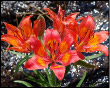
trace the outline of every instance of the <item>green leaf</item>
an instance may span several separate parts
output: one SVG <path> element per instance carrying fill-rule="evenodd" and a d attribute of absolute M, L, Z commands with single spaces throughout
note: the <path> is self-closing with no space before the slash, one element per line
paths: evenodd
<path fill-rule="evenodd" d="M 25 73 L 21 70 L 20 71 L 26 76 L 28 77 L 26 79 L 30 80 L 42 86 L 46 87 L 50 86 L 49 85 L 47 81 L 45 82 L 41 80 L 36 79 L 33 77 Z"/>
<path fill-rule="evenodd" d="M 93 59 L 99 57 L 103 55 L 105 53 L 101 53 L 94 55 L 85 57 L 85 60 Z"/>
<path fill-rule="evenodd" d="M 18 55 L 23 57 L 28 56 L 21 53 L 13 51 L 8 51 L 8 52 Z M 34 56 L 34 52 L 31 56 L 30 54 L 29 57 L 30 57 Z"/>
<path fill-rule="evenodd" d="M 47 82 L 47 81 L 43 75 L 37 70 L 33 70 L 36 75 L 40 77 L 41 80 Z"/>
<path fill-rule="evenodd" d="M 91 68 L 95 68 L 97 66 L 92 65 L 81 60 L 80 60 L 76 62 L 76 64 L 84 67 Z"/>
<path fill-rule="evenodd" d="M 32 57 L 29 56 L 25 56 L 24 58 L 19 61 L 16 67 L 15 74 L 14 72 L 14 76 L 15 78 L 18 71 L 19 71 L 19 67 L 26 61 L 30 58 Z"/>
<path fill-rule="evenodd" d="M 96 87 L 94 86 L 98 83 L 93 83 L 93 84 L 88 87 Z"/>
<path fill-rule="evenodd" d="M 24 81 L 18 80 L 13 81 L 17 83 L 23 84 L 28 87 L 34 87 L 29 83 Z"/>
<path fill-rule="evenodd" d="M 30 76 L 29 77 L 25 78 L 36 83 L 44 87 L 49 87 L 49 85 L 46 81 L 46 84 L 45 82 L 34 78 Z"/>
<path fill-rule="evenodd" d="M 61 82 L 59 79 L 56 87 L 61 87 L 62 80 Z"/>
<path fill-rule="evenodd" d="M 86 72 L 87 74 L 86 70 L 84 74 L 83 75 L 83 76 L 79 82 L 76 86 L 76 87 L 80 87 L 86 76 Z"/>
<path fill-rule="evenodd" d="M 12 51 L 8 51 L 8 52 L 21 56 L 25 57 L 26 55 L 23 54 L 18 52 Z"/>
<path fill-rule="evenodd" d="M 34 55 L 34 52 L 31 56 L 30 54 L 29 56 L 31 59 Z"/>
<path fill-rule="evenodd" d="M 56 77 L 53 71 L 51 70 L 50 69 L 51 73 L 51 76 L 53 87 L 57 86 L 56 85 Z"/>
<path fill-rule="evenodd" d="M 53 87 L 52 80 L 50 75 L 48 71 L 50 70 L 46 68 L 45 70 L 47 75 L 48 80 L 51 87 Z"/>

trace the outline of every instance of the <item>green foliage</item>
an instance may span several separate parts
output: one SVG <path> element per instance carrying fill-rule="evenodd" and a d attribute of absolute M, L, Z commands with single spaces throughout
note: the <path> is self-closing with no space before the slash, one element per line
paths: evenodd
<path fill-rule="evenodd" d="M 52 81 L 53 81 L 50 74 L 49 73 L 49 69 L 46 68 L 45 70 L 47 75 L 48 81 L 51 87 L 53 87 L 53 85 Z"/>
<path fill-rule="evenodd" d="M 27 56 L 23 54 L 18 52 L 12 51 L 7 51 L 9 52 L 20 56 L 24 57 Z"/>
<path fill-rule="evenodd" d="M 33 56 L 34 56 L 34 54 L 30 55 L 25 55 L 21 53 L 13 51 L 7 51 L 9 52 L 20 56 L 25 57 L 19 61 L 17 65 L 15 70 L 14 77 L 16 77 L 18 70 L 19 72 L 19 67 L 26 61 Z"/>
<path fill-rule="evenodd" d="M 76 61 L 76 64 L 84 67 L 91 68 L 95 68 L 97 66 L 92 65 L 81 60 L 80 59 L 77 63 Z"/>
<path fill-rule="evenodd" d="M 40 77 L 41 80 L 47 82 L 47 81 L 43 75 L 37 70 L 33 70 L 36 75 Z"/>
<path fill-rule="evenodd" d="M 86 72 L 87 74 L 86 70 L 84 74 L 83 75 L 83 76 L 79 82 L 76 86 L 76 87 L 80 87 L 86 76 Z"/>
<path fill-rule="evenodd" d="M 85 57 L 85 60 L 93 59 L 99 57 L 103 55 L 105 53 L 101 53 L 94 55 Z"/>
<path fill-rule="evenodd" d="M 21 70 L 22 73 L 26 76 L 28 77 L 26 79 L 34 82 L 42 86 L 47 87 L 49 86 L 49 83 L 47 81 L 43 81 L 35 78 L 25 73 Z M 40 76 L 38 75 L 37 75 L 38 77 Z"/>
<path fill-rule="evenodd" d="M 23 81 L 19 80 L 15 80 L 14 82 L 22 84 L 28 87 L 33 87 L 30 83 Z"/>
<path fill-rule="evenodd" d="M 50 69 L 51 73 L 51 76 L 53 87 L 57 86 L 56 85 L 56 77 L 53 71 L 51 70 Z"/>
<path fill-rule="evenodd" d="M 15 74 L 14 72 L 14 77 L 16 77 L 18 70 L 19 72 L 19 67 L 26 61 L 33 56 L 31 54 L 30 56 L 26 56 L 18 62 L 17 66 L 16 67 Z"/>
<path fill-rule="evenodd" d="M 96 83 L 97 82 L 94 83 L 88 87 L 95 87 Z"/>
<path fill-rule="evenodd" d="M 56 86 L 57 87 L 61 87 L 61 85 L 62 81 L 58 80 L 58 82 Z"/>

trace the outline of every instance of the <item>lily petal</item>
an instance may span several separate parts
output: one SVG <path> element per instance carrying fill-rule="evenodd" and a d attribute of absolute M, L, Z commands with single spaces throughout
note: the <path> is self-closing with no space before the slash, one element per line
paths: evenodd
<path fill-rule="evenodd" d="M 23 30 L 23 34 L 27 37 L 25 38 L 29 38 L 32 33 L 32 23 L 30 19 L 33 15 L 29 15 L 31 16 L 27 16 L 24 18 L 23 19 L 20 23 L 19 27 L 21 30 L 22 32 Z"/>
<path fill-rule="evenodd" d="M 96 45 L 105 41 L 108 37 L 108 32 L 106 31 L 100 31 L 102 32 L 98 32 L 94 33 L 93 38 L 92 36 L 88 42 L 88 45 Z"/>
<path fill-rule="evenodd" d="M 4 41 L 14 46 L 16 46 L 16 47 L 21 45 L 22 44 L 20 40 L 14 36 L 13 35 L 5 34 L 1 36 L 1 41 Z"/>
<path fill-rule="evenodd" d="M 78 25 L 76 21 L 74 20 L 69 19 L 71 20 L 67 26 L 66 24 L 66 28 L 65 31 L 67 35 L 68 33 L 72 35 L 74 40 L 74 45 L 77 46 L 78 38 Z M 68 21 L 68 20 L 67 19 L 67 21 Z M 71 21 L 72 21 L 72 22 L 71 23 Z"/>
<path fill-rule="evenodd" d="M 61 55 L 61 58 L 57 60 L 58 63 L 59 61 L 62 65 L 67 66 L 72 63 L 74 63 L 78 61 L 78 60 L 82 60 L 85 59 L 84 55 L 81 53 L 75 50 L 70 50 Z"/>
<path fill-rule="evenodd" d="M 31 51 L 31 47 L 29 43 L 28 44 L 28 40 L 24 42 L 21 46 L 21 47 L 27 51 Z"/>
<path fill-rule="evenodd" d="M 92 17 L 93 16 L 88 15 L 88 16 L 84 18 L 80 24 L 78 29 L 80 30 L 78 30 L 79 36 L 79 42 L 80 44 L 83 40 L 84 42 L 82 43 L 86 43 L 89 39 L 89 37 L 91 37 L 93 35 L 95 26 L 95 23 Z"/>
<path fill-rule="evenodd" d="M 101 44 L 97 44 L 99 45 L 95 45 L 89 46 L 88 45 L 83 47 L 86 49 L 86 52 L 90 52 L 91 53 L 97 51 L 105 52 L 104 53 L 107 57 L 108 55 L 108 48 L 105 46 Z"/>
<path fill-rule="evenodd" d="M 42 9 L 49 12 L 46 14 L 51 15 L 49 16 L 53 19 L 56 19 L 56 15 L 57 16 L 55 12 L 54 12 L 48 8 L 44 8 Z"/>
<path fill-rule="evenodd" d="M 47 29 L 46 32 L 45 36 L 44 37 L 44 44 L 46 48 L 50 50 L 54 50 L 57 49 L 57 48 L 61 41 L 60 35 L 59 35 L 58 31 L 54 30 Z"/>
<path fill-rule="evenodd" d="M 21 47 L 9 47 L 11 48 L 7 48 L 7 50 L 13 50 L 23 53 L 29 53 L 31 51 L 26 48 L 25 49 Z"/>
<path fill-rule="evenodd" d="M 37 26 L 38 34 L 39 38 L 40 36 L 41 38 L 44 33 L 44 31 L 46 27 L 45 19 L 42 15 L 38 16 L 37 20 L 38 18 L 39 21 L 38 25 Z"/>
<path fill-rule="evenodd" d="M 69 14 L 66 18 L 67 19 L 70 17 L 72 17 L 75 21 L 77 14 L 78 16 L 79 12 L 77 12 Z"/>
<path fill-rule="evenodd" d="M 33 29 L 33 34 L 36 35 L 36 39 L 38 35 L 38 31 L 37 27 L 40 21 L 39 20 L 35 20 L 34 22 Z"/>
<path fill-rule="evenodd" d="M 74 43 L 75 48 L 77 46 L 78 38 L 77 32 L 73 31 L 69 29 L 65 29 L 66 34 L 64 35 L 68 34 L 72 34 L 70 35 L 73 37 Z"/>
<path fill-rule="evenodd" d="M 59 26 L 58 20 L 59 22 L 59 19 L 55 12 L 54 12 L 48 8 L 44 8 L 42 9 L 48 11 L 48 13 L 46 14 L 50 15 L 50 17 L 53 21 L 53 29 L 58 30 L 59 30 L 60 24 Z"/>
<path fill-rule="evenodd" d="M 61 65 L 53 64 L 50 66 L 51 71 L 52 69 L 58 79 L 61 80 L 63 79 L 65 72 L 65 67 Z"/>
<path fill-rule="evenodd" d="M 64 53 L 65 52 L 69 49 L 71 48 L 69 47 L 73 44 L 73 40 L 74 41 L 72 36 L 69 34 L 68 34 L 64 37 L 63 42 L 62 40 L 59 46 L 59 49 L 60 53 Z"/>
<path fill-rule="evenodd" d="M 59 4 L 58 16 L 60 18 L 64 18 L 65 11 L 63 10 L 62 9 L 60 5 Z"/>
<path fill-rule="evenodd" d="M 42 57 L 47 56 L 47 55 L 46 51 L 44 47 L 41 43 L 40 40 L 38 40 L 35 36 L 31 36 L 29 39 L 28 43 L 30 44 L 32 49 L 35 54 L 41 56 Z"/>
<path fill-rule="evenodd" d="M 7 30 L 7 34 L 15 36 L 19 39 L 21 39 L 19 40 L 23 42 L 23 38 L 21 33 L 19 29 L 16 27 L 10 24 L 7 24 L 5 21 L 4 23 L 5 25 Z"/>
<path fill-rule="evenodd" d="M 37 55 L 34 56 L 26 62 L 24 66 L 25 68 L 30 70 L 43 69 L 48 67 L 48 63 L 44 60 L 44 58 Z"/>

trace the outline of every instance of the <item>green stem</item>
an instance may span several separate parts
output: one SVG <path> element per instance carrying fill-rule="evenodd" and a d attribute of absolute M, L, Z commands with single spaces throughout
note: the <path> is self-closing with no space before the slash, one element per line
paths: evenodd
<path fill-rule="evenodd" d="M 48 80 L 51 87 L 53 87 L 52 80 L 50 75 L 48 71 L 50 70 L 46 68 L 45 70 L 47 75 Z"/>
<path fill-rule="evenodd" d="M 36 75 L 40 77 L 41 80 L 47 82 L 47 81 L 43 75 L 37 70 L 33 70 Z"/>
<path fill-rule="evenodd" d="M 76 87 L 80 87 L 84 80 L 86 76 L 86 72 L 87 74 L 86 70 L 83 75 L 83 76 L 79 82 L 76 86 Z"/>
<path fill-rule="evenodd" d="M 36 7 L 35 6 L 31 6 L 33 7 L 37 10 L 43 14 L 45 14 L 45 13 Z M 52 21 L 53 21 L 47 14 L 46 16 Z"/>
<path fill-rule="evenodd" d="M 62 81 L 59 80 L 57 84 L 57 87 L 61 87 L 61 85 Z"/>
<path fill-rule="evenodd" d="M 51 69 L 51 76 L 53 87 L 57 86 L 56 85 L 56 77 L 53 71 Z"/>

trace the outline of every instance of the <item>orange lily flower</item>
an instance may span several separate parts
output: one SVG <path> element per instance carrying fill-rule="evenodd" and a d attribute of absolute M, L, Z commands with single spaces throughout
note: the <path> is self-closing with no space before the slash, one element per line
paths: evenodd
<path fill-rule="evenodd" d="M 35 35 L 37 38 L 38 34 L 38 30 L 37 25 L 39 24 L 39 20 L 35 20 L 34 22 L 33 29 L 32 31 L 32 23 L 30 19 L 33 15 L 29 15 L 31 16 L 27 16 L 20 22 L 19 29 L 16 27 L 10 24 L 7 24 L 5 21 L 4 23 L 7 29 L 7 34 L 5 34 L 1 36 L 1 40 L 6 42 L 14 46 L 14 47 L 7 48 L 7 50 L 14 50 L 20 52 L 27 53 L 31 51 L 31 48 L 29 43 L 28 42 L 29 39 L 31 35 Z"/>
<path fill-rule="evenodd" d="M 66 17 L 64 17 L 65 11 L 63 10 L 62 9 L 60 5 L 59 6 L 58 14 L 57 14 L 48 8 L 43 8 L 43 9 L 49 12 L 46 14 L 50 15 L 50 16 L 53 21 L 53 29 L 58 30 L 59 33 L 61 37 L 61 39 L 63 39 L 65 35 L 66 31 L 65 30 L 65 26 L 66 28 L 69 27 L 73 25 L 74 26 L 74 30 L 77 31 L 76 29 L 77 25 L 75 20 L 77 15 L 80 13 L 78 12 L 72 13 L 70 14 Z"/>
<path fill-rule="evenodd" d="M 89 52 L 91 53 L 96 51 L 100 51 L 104 52 L 107 57 L 108 55 L 108 48 L 105 46 L 101 44 L 100 43 L 104 42 L 108 37 L 108 33 L 107 31 L 103 31 L 94 33 L 95 23 L 92 17 L 93 16 L 88 15 L 87 17 L 83 18 L 82 22 L 81 22 L 77 28 L 78 31 L 75 33 L 68 29 L 67 29 L 68 31 L 67 32 L 73 35 L 74 39 L 74 43 L 75 47 L 76 50 L 82 52 Z M 75 36 L 75 35 L 79 37 L 76 37 L 76 40 L 74 36 Z"/>
<path fill-rule="evenodd" d="M 52 63 L 52 65 L 50 67 L 51 71 L 52 69 L 58 79 L 61 80 L 63 79 L 65 72 L 65 66 L 66 66 L 72 63 L 77 62 L 77 61 L 85 58 L 83 54 L 75 50 L 70 50 L 70 47 L 73 43 L 73 37 L 69 34 L 66 35 L 62 41 L 61 40 L 60 36 L 58 32 L 59 31 L 47 29 L 46 32 L 45 36 L 44 37 L 44 47 L 41 43 L 40 40 L 38 40 L 35 36 L 31 36 L 30 38 L 30 42 L 29 42 L 33 51 L 35 54 L 35 56 L 34 56 L 28 60 L 25 64 L 25 68 L 30 69 L 28 70 L 32 70 L 39 69 L 48 68 L 48 64 Z M 46 51 L 47 48 L 50 52 L 50 56 L 49 57 Z M 61 65 L 57 64 L 60 63 L 61 63 Z"/>

